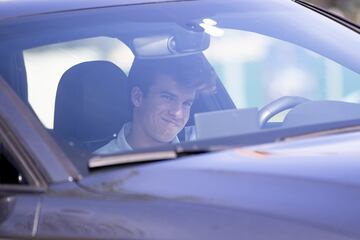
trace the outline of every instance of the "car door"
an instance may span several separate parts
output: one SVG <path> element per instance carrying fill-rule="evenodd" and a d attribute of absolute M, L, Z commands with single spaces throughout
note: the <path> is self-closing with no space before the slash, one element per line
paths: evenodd
<path fill-rule="evenodd" d="M 0 238 L 7 237 L 32 237 L 37 235 L 40 216 L 42 209 L 42 200 L 47 191 L 49 185 L 59 183 L 71 181 L 77 178 L 77 174 L 71 164 L 63 153 L 58 150 L 38 121 L 13 90 L 7 83 L 8 81 L 0 77 Z"/>
<path fill-rule="evenodd" d="M 26 157 L 22 156 L 18 144 L 9 130 L 3 125 L 5 125 L 0 119 L 0 237 L 31 237 L 35 235 L 37 230 L 37 223 L 41 205 L 41 195 L 45 190 L 45 186 L 39 180 L 35 171 L 31 169 L 30 162 L 27 161 Z"/>

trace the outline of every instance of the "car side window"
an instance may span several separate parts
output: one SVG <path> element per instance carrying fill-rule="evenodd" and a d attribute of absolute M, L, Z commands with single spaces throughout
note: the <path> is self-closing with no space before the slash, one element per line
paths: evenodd
<path fill-rule="evenodd" d="M 134 56 L 130 49 L 119 39 L 103 36 L 101 37 L 88 38 L 59 43 L 28 49 L 23 51 L 23 55 L 26 69 L 28 90 L 28 101 L 38 117 L 47 129 L 53 129 L 54 122 L 55 102 L 56 94 L 59 82 L 63 74 L 72 67 L 80 63 L 99 60 L 108 61 L 116 65 L 127 74 L 133 61 Z"/>
<path fill-rule="evenodd" d="M 5 145 L 0 141 L 0 186 L 5 184 L 6 185 L 25 185 L 27 184 L 27 180 L 25 179 L 24 174 L 23 174 L 18 166 L 16 166 L 16 162 L 13 155 L 9 152 Z"/>

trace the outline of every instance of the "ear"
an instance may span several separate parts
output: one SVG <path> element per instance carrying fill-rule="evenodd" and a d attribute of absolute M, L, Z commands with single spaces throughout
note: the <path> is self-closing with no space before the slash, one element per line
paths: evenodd
<path fill-rule="evenodd" d="M 141 106 L 143 99 L 143 95 L 142 90 L 138 87 L 133 87 L 131 91 L 131 100 L 134 106 L 137 107 Z"/>

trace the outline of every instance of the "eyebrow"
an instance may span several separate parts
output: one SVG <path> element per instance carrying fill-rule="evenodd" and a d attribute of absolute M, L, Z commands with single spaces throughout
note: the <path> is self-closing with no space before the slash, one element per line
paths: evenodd
<path fill-rule="evenodd" d="M 171 92 L 167 91 L 161 91 L 160 94 L 167 94 L 172 96 L 173 97 L 177 98 L 179 97 L 175 94 Z"/>
<path fill-rule="evenodd" d="M 179 96 L 171 92 L 164 90 L 165 91 L 161 91 L 160 94 L 167 94 L 175 98 L 179 98 L 177 97 Z M 189 101 L 194 102 L 194 98 L 190 98 L 192 99 L 188 99 L 183 102 L 188 102 Z"/>

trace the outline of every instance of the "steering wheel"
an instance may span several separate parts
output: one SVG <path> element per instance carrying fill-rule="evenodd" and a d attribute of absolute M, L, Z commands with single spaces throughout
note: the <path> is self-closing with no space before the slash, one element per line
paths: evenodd
<path fill-rule="evenodd" d="M 296 106 L 309 100 L 305 98 L 296 96 L 284 96 L 269 103 L 259 110 L 259 114 L 260 128 L 264 127 L 265 125 L 268 121 L 270 119 L 277 114 L 285 110 L 293 108 Z"/>

